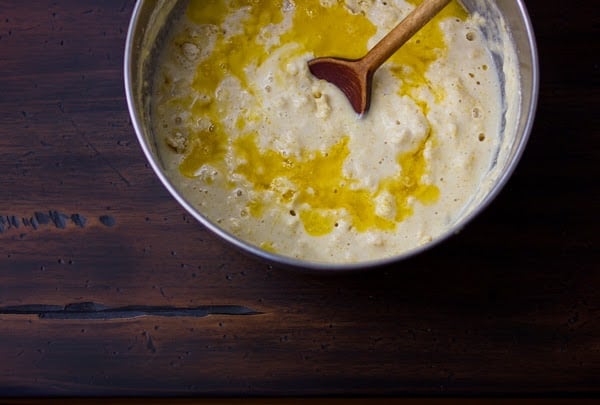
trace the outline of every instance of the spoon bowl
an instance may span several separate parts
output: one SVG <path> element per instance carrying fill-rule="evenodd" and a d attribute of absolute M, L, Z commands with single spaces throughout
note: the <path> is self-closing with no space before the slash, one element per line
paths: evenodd
<path fill-rule="evenodd" d="M 452 0 L 425 0 L 369 51 L 364 57 L 354 60 L 332 57 L 320 57 L 309 61 L 308 66 L 310 71 L 315 77 L 330 82 L 338 87 L 346 96 L 355 111 L 361 116 L 367 112 L 370 106 L 372 82 L 375 71 L 405 43 L 428 22 L 444 8 Z"/>

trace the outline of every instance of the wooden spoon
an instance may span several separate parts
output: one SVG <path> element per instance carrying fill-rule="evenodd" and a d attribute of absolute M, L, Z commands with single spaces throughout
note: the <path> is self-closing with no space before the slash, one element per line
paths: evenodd
<path fill-rule="evenodd" d="M 380 41 L 363 57 L 357 60 L 329 57 L 322 57 L 313 59 L 308 62 L 309 69 L 314 76 L 332 83 L 342 90 L 357 113 L 363 115 L 369 108 L 373 74 L 390 56 L 450 2 L 450 0 L 425 0 Z"/>

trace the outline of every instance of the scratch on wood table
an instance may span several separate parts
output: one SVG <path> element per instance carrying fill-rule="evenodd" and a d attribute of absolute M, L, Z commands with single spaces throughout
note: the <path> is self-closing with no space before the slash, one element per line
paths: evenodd
<path fill-rule="evenodd" d="M 117 307 L 109 307 L 93 302 L 70 303 L 64 306 L 58 305 L 29 304 L 14 306 L 0 307 L 0 315 L 37 315 L 41 318 L 48 319 L 84 319 L 88 320 L 97 319 L 102 320 L 132 318 L 143 316 L 176 317 L 204 317 L 210 315 L 258 315 L 262 313 L 243 306 L 231 305 L 219 305 L 199 306 L 187 308 L 183 307 L 155 306 L 136 305 Z"/>

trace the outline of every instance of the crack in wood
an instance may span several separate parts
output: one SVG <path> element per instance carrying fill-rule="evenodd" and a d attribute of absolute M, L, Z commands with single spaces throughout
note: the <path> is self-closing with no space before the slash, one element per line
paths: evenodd
<path fill-rule="evenodd" d="M 53 226 L 58 229 L 67 229 L 69 221 L 74 225 L 80 228 L 85 228 L 88 222 L 86 217 L 79 213 L 68 215 L 56 210 L 50 210 L 47 212 L 36 211 L 32 216 L 20 218 L 14 215 L 0 215 L 0 234 L 12 229 L 18 229 L 22 226 L 25 228 L 31 228 L 36 231 L 42 226 Z M 99 223 L 107 227 L 113 227 L 116 223 L 115 217 L 107 215 L 102 215 L 97 218 Z"/>
<path fill-rule="evenodd" d="M 136 305 L 111 308 L 94 302 L 70 303 L 64 306 L 56 305 L 31 304 L 12 306 L 0 307 L 0 315 L 36 315 L 40 318 L 46 319 L 69 320 L 104 320 L 134 318 L 144 316 L 175 317 L 205 317 L 209 315 L 258 315 L 263 313 L 246 307 L 237 305 L 215 305 L 191 307 L 150 306 Z"/>

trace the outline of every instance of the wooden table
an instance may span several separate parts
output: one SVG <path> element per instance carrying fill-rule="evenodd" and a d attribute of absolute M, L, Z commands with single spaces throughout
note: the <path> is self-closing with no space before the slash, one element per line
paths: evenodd
<path fill-rule="evenodd" d="M 378 270 L 333 276 L 282 270 L 235 251 L 191 218 L 163 188 L 144 159 L 129 120 L 122 77 L 123 48 L 134 1 L 0 1 L 0 395 L 12 395 L 511 395 L 598 394 L 600 390 L 600 272 L 598 243 L 600 106 L 599 100 L 600 22 L 596 1 L 566 2 L 526 1 L 537 35 L 541 64 L 541 95 L 535 127 L 523 158 L 510 182 L 491 206 L 457 236 L 419 257 Z"/>

